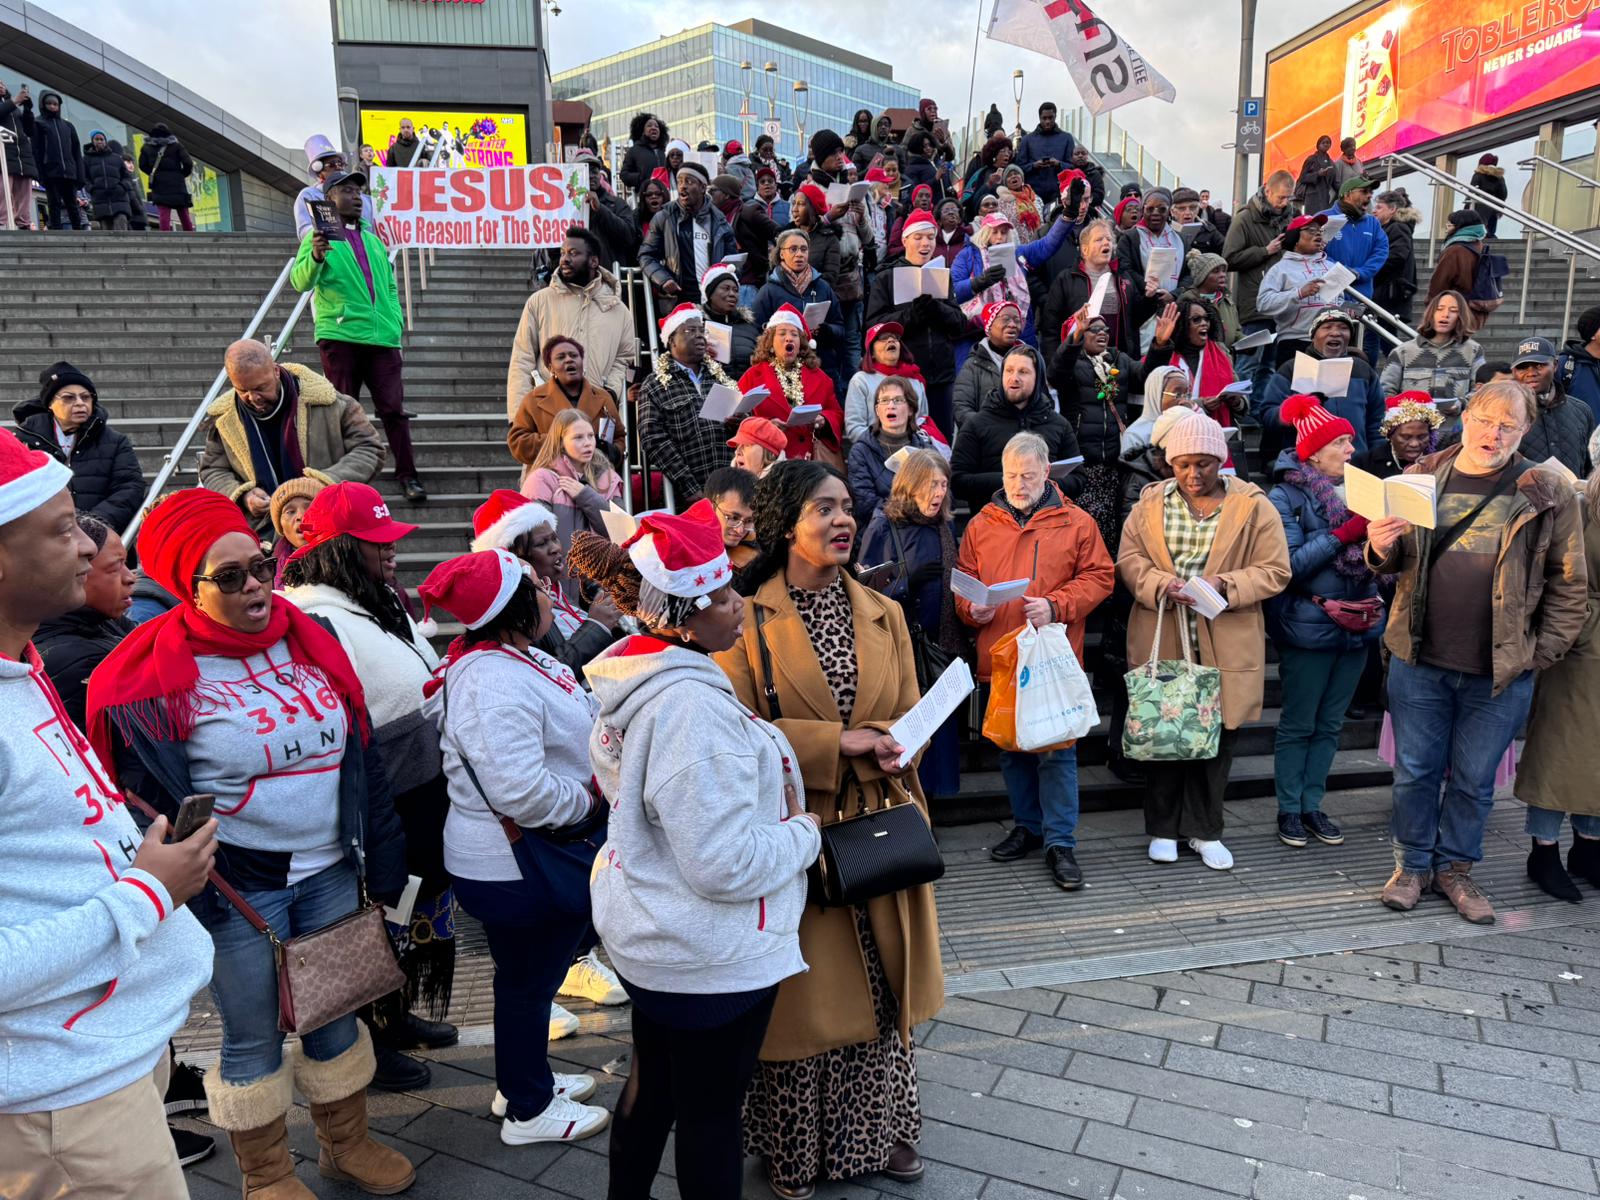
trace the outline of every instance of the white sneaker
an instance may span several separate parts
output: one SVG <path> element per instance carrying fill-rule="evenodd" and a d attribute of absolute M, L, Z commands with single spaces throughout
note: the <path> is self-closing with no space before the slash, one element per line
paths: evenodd
<path fill-rule="evenodd" d="M 555 1041 L 576 1033 L 580 1027 L 579 1018 L 558 1004 L 552 1002 L 548 1036 L 549 1041 Z"/>
<path fill-rule="evenodd" d="M 557 994 L 588 999 L 599 1005 L 613 1006 L 627 1003 L 628 996 L 615 973 L 599 960 L 595 950 L 591 950 L 588 954 L 575 961 L 569 969 Z"/>
<path fill-rule="evenodd" d="M 581 1074 L 567 1074 L 556 1072 L 554 1076 L 554 1095 L 577 1102 L 585 1100 L 597 1090 L 597 1083 L 592 1076 Z M 505 1118 L 508 1111 L 508 1102 L 504 1094 L 497 1090 L 491 1104 L 491 1114 L 497 1118 Z"/>
<path fill-rule="evenodd" d="M 1176 861 L 1178 852 L 1176 839 L 1152 838 L 1149 845 L 1148 856 L 1152 861 L 1160 863 L 1171 863 Z"/>
<path fill-rule="evenodd" d="M 542 1113 L 526 1121 L 505 1120 L 500 1127 L 500 1139 L 506 1145 L 523 1145 L 548 1142 L 570 1142 L 589 1137 L 607 1127 L 611 1114 L 603 1107 L 583 1105 L 558 1094 Z"/>
<path fill-rule="evenodd" d="M 1189 847 L 1199 854 L 1207 867 L 1216 870 L 1231 870 L 1234 863 L 1232 854 L 1221 841 L 1205 841 L 1197 839 L 1189 839 Z"/>

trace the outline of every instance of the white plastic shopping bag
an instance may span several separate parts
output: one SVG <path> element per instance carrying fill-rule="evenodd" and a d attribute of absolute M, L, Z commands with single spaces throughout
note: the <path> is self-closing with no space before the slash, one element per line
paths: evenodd
<path fill-rule="evenodd" d="M 1085 737 L 1100 721 L 1090 685 L 1070 643 L 1064 624 L 1052 623 L 1039 628 L 1027 627 L 1017 637 L 1016 711 L 1017 743 L 1022 750 L 1032 751 Z"/>

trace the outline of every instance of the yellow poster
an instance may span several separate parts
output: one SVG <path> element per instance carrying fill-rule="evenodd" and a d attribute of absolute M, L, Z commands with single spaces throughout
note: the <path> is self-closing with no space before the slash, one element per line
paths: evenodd
<path fill-rule="evenodd" d="M 419 139 L 431 145 L 435 138 L 443 138 L 443 149 L 438 164 L 452 168 L 522 166 L 529 164 L 525 115 L 513 113 L 489 113 L 481 111 L 385 110 L 364 110 L 361 115 L 361 140 L 374 147 L 379 165 L 386 165 L 389 148 L 398 135 L 400 120 L 409 118 Z"/>
<path fill-rule="evenodd" d="M 1358 149 L 1365 146 L 1396 123 L 1399 117 L 1399 90 L 1395 72 L 1399 36 L 1406 15 L 1402 12 L 1385 15 L 1347 40 L 1346 75 L 1341 126 L 1342 133 L 1355 139 Z"/>

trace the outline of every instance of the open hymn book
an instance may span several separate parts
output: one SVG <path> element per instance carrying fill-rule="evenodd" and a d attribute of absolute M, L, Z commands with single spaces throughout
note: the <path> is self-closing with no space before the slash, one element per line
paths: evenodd
<path fill-rule="evenodd" d="M 1431 475 L 1398 475 L 1384 480 L 1352 465 L 1347 465 L 1344 477 L 1347 503 L 1349 510 L 1373 521 L 1387 517 L 1400 517 L 1415 526 L 1431 529 L 1436 528 L 1437 494 L 1437 479 Z"/>

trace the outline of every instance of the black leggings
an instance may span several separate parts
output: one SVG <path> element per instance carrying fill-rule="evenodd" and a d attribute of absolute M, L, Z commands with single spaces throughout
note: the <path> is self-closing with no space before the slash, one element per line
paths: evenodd
<path fill-rule="evenodd" d="M 741 1109 L 776 998 L 776 990 L 728 1024 L 704 1030 L 675 1029 L 654 1021 L 635 1004 L 632 1014 L 633 1059 L 630 1075 L 614 1111 L 609 1142 L 610 1174 L 607 1200 L 649 1200 L 669 1132 L 676 1122 L 675 1159 L 679 1194 L 699 1200 L 739 1200 L 742 1191 L 743 1159 Z"/>

